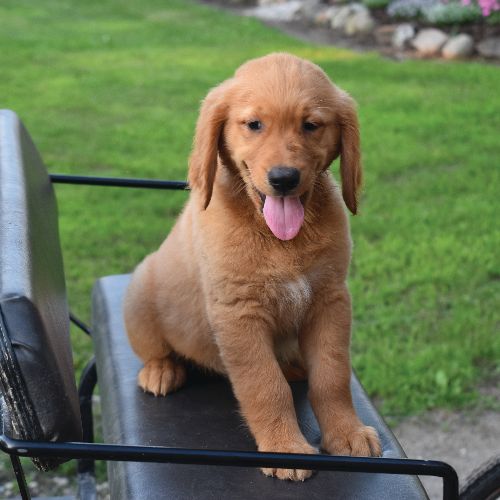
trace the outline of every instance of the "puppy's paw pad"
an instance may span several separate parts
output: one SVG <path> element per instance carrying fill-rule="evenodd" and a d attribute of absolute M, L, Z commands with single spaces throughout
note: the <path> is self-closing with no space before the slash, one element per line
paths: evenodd
<path fill-rule="evenodd" d="M 155 359 L 148 361 L 138 374 L 138 385 L 146 392 L 152 393 L 156 396 L 160 395 L 163 396 L 180 388 L 184 384 L 186 376 L 185 368 L 183 364 L 167 357 L 162 359 Z"/>
<path fill-rule="evenodd" d="M 377 432 L 373 427 L 360 425 L 355 427 L 336 431 L 323 439 L 322 448 L 330 454 L 358 456 L 382 456 L 382 450 L 379 438 Z"/>

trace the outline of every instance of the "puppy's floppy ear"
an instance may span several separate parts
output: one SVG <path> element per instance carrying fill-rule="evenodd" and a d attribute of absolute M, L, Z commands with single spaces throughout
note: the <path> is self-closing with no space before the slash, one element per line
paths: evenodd
<path fill-rule="evenodd" d="M 359 127 L 355 101 L 343 91 L 339 102 L 340 140 L 340 168 L 343 198 L 348 208 L 353 214 L 357 214 L 358 196 L 362 183 L 362 172 L 360 146 Z"/>
<path fill-rule="evenodd" d="M 219 144 L 222 139 L 223 126 L 226 120 L 229 107 L 228 104 L 227 91 L 229 87 L 229 80 L 210 91 L 202 103 L 196 127 L 192 150 L 189 161 L 188 181 L 191 188 L 200 192 L 204 210 L 208 207 L 212 194 L 217 165 Z"/>

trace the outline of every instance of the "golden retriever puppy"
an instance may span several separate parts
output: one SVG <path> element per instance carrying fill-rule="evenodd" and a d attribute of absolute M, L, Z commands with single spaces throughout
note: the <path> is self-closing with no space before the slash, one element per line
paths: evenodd
<path fill-rule="evenodd" d="M 240 67 L 233 76 L 209 92 L 201 107 L 189 164 L 190 197 L 178 221 L 158 251 L 146 257 L 133 274 L 125 302 L 126 327 L 132 348 L 145 364 L 137 378 L 141 388 L 158 396 L 180 389 L 186 379 L 183 358 L 214 371 L 227 375 L 260 452 L 316 453 L 299 429 L 288 380 L 308 377 L 310 401 L 322 431 L 322 449 L 331 454 L 375 456 L 382 452 L 375 429 L 362 425 L 353 407 L 350 389 L 351 366 L 349 350 L 351 330 L 351 302 L 346 282 L 351 252 L 348 220 L 341 200 L 355 214 L 361 177 L 358 124 L 354 101 L 334 84 L 317 65 L 283 52 L 252 60 Z M 312 474 L 309 470 L 263 469 L 263 473 L 284 479 L 303 480 Z M 329 165 L 339 156 L 342 193 L 329 172 Z"/>

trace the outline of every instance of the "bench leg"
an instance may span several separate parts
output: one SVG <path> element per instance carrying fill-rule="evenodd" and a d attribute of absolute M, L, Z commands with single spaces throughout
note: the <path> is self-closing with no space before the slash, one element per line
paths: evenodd
<path fill-rule="evenodd" d="M 30 500 L 31 496 L 27 485 L 26 480 L 22 466 L 19 457 L 16 455 L 10 455 L 10 458 L 12 465 L 16 478 L 20 492 L 22 500 Z"/>
<path fill-rule="evenodd" d="M 97 382 L 97 375 L 95 361 L 93 357 L 88 363 L 82 373 L 78 390 L 79 394 L 80 406 L 82 420 L 83 442 L 94 443 L 93 415 L 92 408 L 92 395 Z M 88 459 L 78 459 L 78 498 L 82 500 L 92 500 L 96 498 L 95 469 L 95 460 L 86 458 Z"/>

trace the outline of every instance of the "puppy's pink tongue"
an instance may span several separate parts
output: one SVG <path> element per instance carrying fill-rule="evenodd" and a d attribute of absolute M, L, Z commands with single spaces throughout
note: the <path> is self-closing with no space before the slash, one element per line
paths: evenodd
<path fill-rule="evenodd" d="M 304 210 L 299 197 L 278 197 L 266 196 L 263 209 L 264 217 L 268 226 L 276 237 L 282 240 L 291 240 L 297 235 L 304 221 Z"/>

